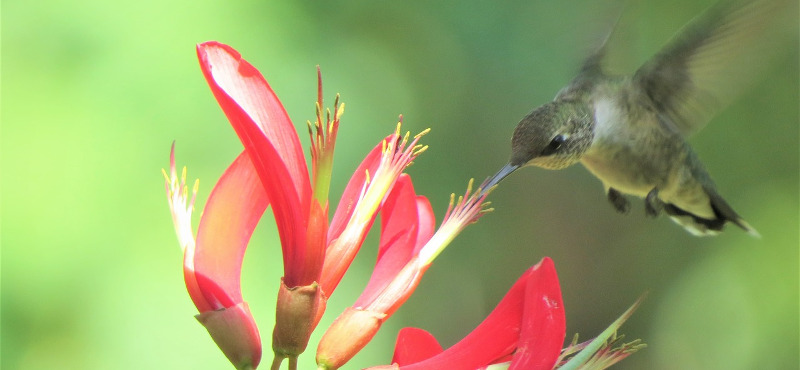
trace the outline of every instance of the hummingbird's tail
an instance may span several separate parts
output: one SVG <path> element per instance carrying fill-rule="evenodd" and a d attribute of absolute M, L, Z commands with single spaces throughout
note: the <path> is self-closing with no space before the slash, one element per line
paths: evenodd
<path fill-rule="evenodd" d="M 722 197 L 715 193 L 709 194 L 710 203 L 716 217 L 715 219 L 711 219 L 703 218 L 679 208 L 672 204 L 665 204 L 664 211 L 670 216 L 673 221 L 682 226 L 690 233 L 697 236 L 711 236 L 719 234 L 727 222 L 733 223 L 754 237 L 760 238 L 760 234 L 733 210 L 732 208 Z"/>

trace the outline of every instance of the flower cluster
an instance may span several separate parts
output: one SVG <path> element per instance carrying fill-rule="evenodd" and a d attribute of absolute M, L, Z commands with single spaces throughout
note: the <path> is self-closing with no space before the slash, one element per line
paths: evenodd
<path fill-rule="evenodd" d="M 242 260 L 252 232 L 268 207 L 272 209 L 281 241 L 284 271 L 279 287 L 272 341 L 274 370 L 287 358 L 290 369 L 296 369 L 298 356 L 306 350 L 309 338 L 323 314 L 328 301 L 356 255 L 376 219 L 380 217 L 379 253 L 373 273 L 361 296 L 332 323 L 318 345 L 316 359 L 320 369 L 339 369 L 369 342 L 382 325 L 412 294 L 428 267 L 455 236 L 489 210 L 486 190 L 472 191 L 472 181 L 462 197 L 451 196 L 450 205 L 438 230 L 430 203 L 415 192 L 410 176 L 403 172 L 426 147 L 418 143 L 427 130 L 415 136 L 401 132 L 401 123 L 366 155 L 349 180 L 329 221 L 329 191 L 334 151 L 340 119 L 345 109 L 337 97 L 332 111 L 323 109 L 321 76 L 319 72 L 315 122 L 307 122 L 311 141 L 311 169 L 307 166 L 298 135 L 283 106 L 260 72 L 230 47 L 213 41 L 196 46 L 201 69 L 216 99 L 245 148 L 217 181 L 206 203 L 195 235 L 191 220 L 198 185 L 196 181 L 190 191 L 186 181 L 186 167 L 177 175 L 174 142 L 170 155 L 169 172 L 164 171 L 168 199 L 178 240 L 184 252 L 184 278 L 189 294 L 199 313 L 196 317 L 229 360 L 237 369 L 255 369 L 260 363 L 262 351 L 260 334 L 240 288 Z M 473 369 L 509 361 L 511 368 L 550 368 L 577 363 L 609 363 L 606 358 L 622 359 L 636 344 L 620 348 L 574 343 L 561 353 L 565 332 L 564 310 L 552 260 L 545 259 L 524 274 L 490 316 L 467 338 L 445 351 L 424 331 L 409 328 L 400 332 L 392 368 L 436 369 L 441 368 Z"/>

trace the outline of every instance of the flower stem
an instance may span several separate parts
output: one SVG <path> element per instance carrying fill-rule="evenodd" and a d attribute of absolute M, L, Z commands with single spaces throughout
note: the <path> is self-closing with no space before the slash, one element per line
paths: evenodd
<path fill-rule="evenodd" d="M 280 356 L 276 354 L 274 358 L 270 369 L 273 370 L 280 370 L 280 367 L 282 362 L 284 358 L 283 356 Z"/>

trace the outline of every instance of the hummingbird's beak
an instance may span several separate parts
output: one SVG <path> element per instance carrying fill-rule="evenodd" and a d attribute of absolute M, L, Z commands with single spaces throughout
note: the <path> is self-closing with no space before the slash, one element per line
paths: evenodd
<path fill-rule="evenodd" d="M 508 163 L 500 169 L 496 174 L 486 180 L 481 186 L 484 192 L 487 191 L 497 184 L 502 180 L 520 167 L 519 165 L 515 165 Z"/>

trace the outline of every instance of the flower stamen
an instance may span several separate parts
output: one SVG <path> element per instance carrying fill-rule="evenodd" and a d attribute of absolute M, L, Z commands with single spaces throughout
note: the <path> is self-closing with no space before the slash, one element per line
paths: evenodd
<path fill-rule="evenodd" d="M 185 251 L 194 249 L 195 243 L 194 234 L 191 223 L 191 217 L 194 209 L 194 205 L 199 187 L 199 179 L 195 180 L 192 188 L 191 199 L 189 197 L 189 190 L 186 183 L 187 173 L 187 169 L 184 165 L 182 169 L 180 179 L 178 179 L 175 162 L 175 144 L 173 143 L 170 155 L 170 171 L 168 176 L 166 170 L 162 169 L 162 173 L 165 178 L 165 184 L 168 201 L 172 215 L 175 232 L 182 250 Z"/>
<path fill-rule="evenodd" d="M 466 226 L 476 222 L 480 217 L 489 212 L 493 211 L 493 208 L 488 208 L 491 202 L 483 202 L 489 193 L 483 193 L 480 187 L 473 193 L 472 188 L 474 182 L 471 178 L 464 196 L 459 196 L 457 202 L 455 202 L 455 194 L 451 193 L 448 208 L 443 221 L 440 227 L 427 243 L 422 248 L 419 253 L 419 260 L 425 265 L 429 265 Z"/>
<path fill-rule="evenodd" d="M 323 121 L 323 103 L 321 71 L 318 66 L 318 100 L 315 104 L 315 123 L 307 122 L 311 143 L 312 169 L 314 192 L 314 197 L 319 203 L 323 205 L 327 202 L 332 170 L 333 155 L 339 124 L 340 118 L 344 111 L 344 103 L 339 104 L 339 94 L 336 95 L 332 114 L 329 108 L 325 109 L 325 121 Z"/>
<path fill-rule="evenodd" d="M 417 134 L 411 139 L 410 131 L 401 136 L 402 116 L 401 116 L 393 134 L 381 141 L 381 157 L 374 173 L 365 172 L 365 180 L 351 215 L 342 231 L 336 239 L 331 241 L 326 253 L 325 264 L 323 268 L 323 287 L 328 291 L 335 289 L 358 250 L 375 217 L 377 211 L 397 180 L 400 175 L 426 146 L 417 145 L 419 140 L 429 129 Z"/>

